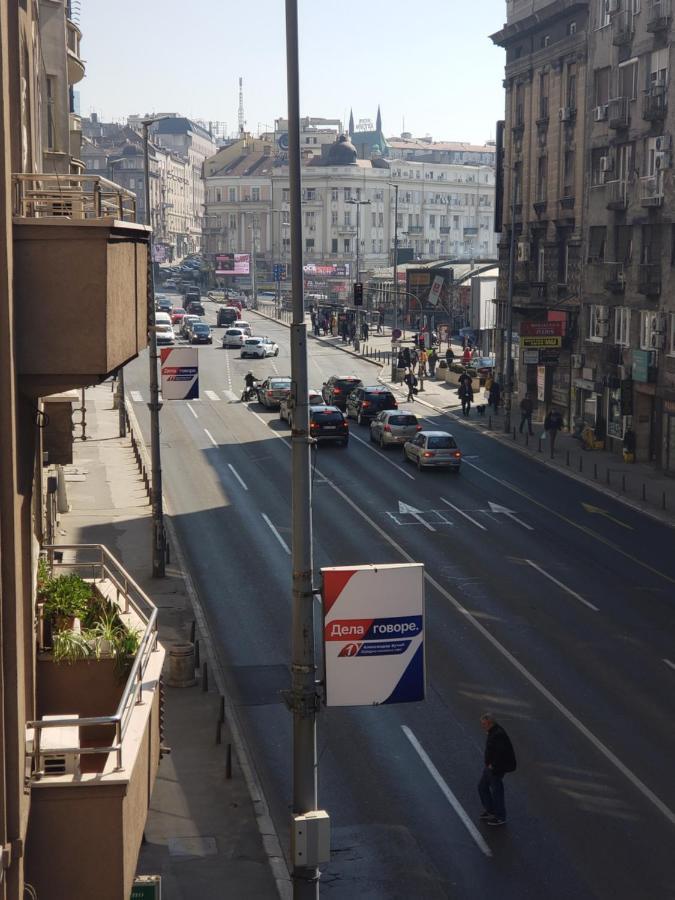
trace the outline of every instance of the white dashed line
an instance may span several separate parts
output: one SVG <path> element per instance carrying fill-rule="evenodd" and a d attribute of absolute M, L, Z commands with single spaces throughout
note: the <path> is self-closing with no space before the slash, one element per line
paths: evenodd
<path fill-rule="evenodd" d="M 401 728 L 434 780 L 483 854 L 488 857 L 492 856 L 492 852 L 464 809 L 453 793 L 428 755 L 408 726 L 402 725 Z"/>
<path fill-rule="evenodd" d="M 405 476 L 412 480 L 415 480 L 415 476 L 408 472 L 392 460 L 387 458 L 384 452 L 379 451 L 368 442 L 354 434 L 354 432 L 350 430 L 350 437 L 363 444 L 366 448 L 375 453 L 390 465 L 394 467 Z"/>
<path fill-rule="evenodd" d="M 195 418 L 198 418 L 198 415 L 190 403 L 186 403 L 186 405 L 189 410 Z"/>
<path fill-rule="evenodd" d="M 223 393 L 226 398 L 227 399 L 231 402 L 235 402 L 237 401 L 237 397 L 233 391 L 231 390 L 224 390 Z"/>
<path fill-rule="evenodd" d="M 525 562 L 545 577 L 554 583 L 561 589 L 595 612 L 599 612 L 599 608 L 594 605 L 585 599 L 580 595 L 564 584 L 531 560 L 526 559 Z"/>
<path fill-rule="evenodd" d="M 248 491 L 248 487 L 241 477 L 235 469 L 232 464 L 228 463 L 228 466 L 244 490 Z"/>
<path fill-rule="evenodd" d="M 487 528 L 465 512 L 455 505 L 449 501 L 442 497 L 440 497 L 441 501 L 443 502 L 454 510 L 468 520 L 477 527 L 482 530 L 487 531 Z"/>
<path fill-rule="evenodd" d="M 206 434 L 213 446 L 218 446 L 218 444 L 210 432 L 206 429 L 204 429 L 205 434 Z"/>
<path fill-rule="evenodd" d="M 269 518 L 265 513 L 261 513 L 261 515 L 264 520 L 269 527 L 280 544 L 289 556 L 292 552 L 274 525 Z"/>
<path fill-rule="evenodd" d="M 204 393 L 207 398 L 212 401 L 220 401 L 220 398 L 221 399 L 217 393 L 211 390 L 205 390 Z"/>
<path fill-rule="evenodd" d="M 132 401 L 137 402 L 141 402 L 143 401 L 142 394 L 138 391 L 136 390 L 132 390 L 129 392 L 131 397 Z"/>
<path fill-rule="evenodd" d="M 674 670 L 675 670 L 675 663 L 670 660 L 664 657 L 663 661 L 667 666 Z"/>

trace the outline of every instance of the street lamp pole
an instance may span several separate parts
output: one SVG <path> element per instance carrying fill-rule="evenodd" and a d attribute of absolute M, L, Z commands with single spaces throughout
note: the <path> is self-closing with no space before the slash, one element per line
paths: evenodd
<path fill-rule="evenodd" d="M 506 333 L 504 344 L 505 361 L 504 368 L 505 375 L 504 382 L 504 407 L 505 411 L 504 430 L 507 434 L 511 429 L 511 418 L 513 394 L 513 364 L 512 345 L 514 274 L 515 270 L 515 233 L 517 173 L 513 168 L 512 173 L 513 180 L 511 210 L 511 226 L 509 254 L 507 300 Z"/>
<path fill-rule="evenodd" d="M 293 717 L 293 814 L 297 817 L 318 809 L 318 769 L 316 723 L 320 702 L 317 681 L 314 637 L 314 601 L 311 494 L 311 439 L 309 433 L 308 379 L 307 341 L 303 289 L 300 124 L 297 0 L 285 0 L 286 30 L 290 209 L 292 293 L 291 364 L 293 412 L 292 443 L 292 652 L 290 706 Z M 319 900 L 319 859 L 305 857 L 298 861 L 293 842 L 293 897 L 297 900 Z"/>
<path fill-rule="evenodd" d="M 389 183 L 390 187 L 393 187 L 395 192 L 395 210 L 394 233 L 394 262 L 393 266 L 394 288 L 394 308 L 393 331 L 398 330 L 398 201 L 399 185 L 395 184 Z M 394 382 L 397 366 L 397 361 L 394 357 L 393 347 L 391 360 L 392 370 L 391 378 Z"/>
<path fill-rule="evenodd" d="M 149 339 L 149 377 L 150 399 L 148 406 L 150 413 L 151 451 L 151 497 L 153 532 L 152 555 L 152 573 L 154 577 L 165 577 L 165 537 L 163 516 L 162 478 L 161 465 L 159 413 L 162 405 L 159 401 L 159 389 L 157 365 L 158 361 L 157 341 L 155 327 L 154 296 L 154 276 L 152 255 L 153 239 L 151 229 L 149 238 L 147 292 L 147 316 Z M 159 119 L 146 119 L 142 121 L 143 131 L 144 179 L 145 213 L 146 225 L 152 226 L 151 217 L 149 171 L 149 127 Z"/>
<path fill-rule="evenodd" d="M 356 275 L 354 283 L 360 282 L 360 207 L 364 205 L 370 205 L 371 201 L 367 200 L 353 199 L 345 202 L 356 206 Z M 358 352 L 359 348 L 360 332 L 359 328 L 360 324 L 359 310 L 355 310 L 356 320 L 356 336 L 354 344 L 354 349 Z"/>
<path fill-rule="evenodd" d="M 117 398 L 119 437 L 122 438 L 126 437 L 126 421 L 125 398 L 124 365 L 118 369 L 117 376 Z M 122 157 L 117 159 L 107 159 L 107 165 L 110 170 L 111 177 L 110 181 L 114 181 L 114 167 L 124 162 Z"/>

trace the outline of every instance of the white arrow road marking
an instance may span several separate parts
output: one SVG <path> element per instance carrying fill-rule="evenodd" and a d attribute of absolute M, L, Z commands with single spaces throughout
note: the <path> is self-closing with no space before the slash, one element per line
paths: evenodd
<path fill-rule="evenodd" d="M 489 857 L 492 856 L 492 852 L 462 806 L 457 799 L 416 737 L 407 726 L 402 724 L 401 728 L 436 783 L 483 854 Z"/>
<path fill-rule="evenodd" d="M 489 501 L 489 506 L 492 513 L 504 515 L 516 522 L 528 530 L 534 530 L 533 527 L 524 522 L 515 515 L 515 512 L 505 507 Z"/>
<path fill-rule="evenodd" d="M 248 491 L 248 487 L 236 470 L 232 464 L 228 463 L 228 467 L 239 482 L 244 490 Z"/>
<path fill-rule="evenodd" d="M 273 533 L 276 538 L 288 555 L 292 552 L 276 528 L 269 518 L 265 513 L 261 513 L 262 517 Z"/>
<path fill-rule="evenodd" d="M 409 514 L 430 531 L 434 532 L 437 530 L 423 519 L 422 516 L 421 511 L 401 501 L 398 504 L 400 514 Z"/>
<path fill-rule="evenodd" d="M 215 392 L 211 390 L 205 390 L 204 393 L 206 397 L 210 400 L 215 401 L 220 401 L 220 399 L 219 395 Z"/>
<path fill-rule="evenodd" d="M 128 393 L 130 393 L 131 399 L 135 402 L 142 402 L 143 400 L 142 395 L 139 391 L 135 390 L 132 390 Z"/>
<path fill-rule="evenodd" d="M 529 559 L 525 559 L 526 563 L 554 583 L 561 589 L 595 612 L 599 612 L 599 608 L 594 605 L 553 576 L 531 560 Z"/>
<path fill-rule="evenodd" d="M 487 528 L 451 502 L 444 498 L 440 496 L 440 500 L 456 511 L 458 513 L 471 522 L 477 527 L 483 531 L 487 531 Z"/>

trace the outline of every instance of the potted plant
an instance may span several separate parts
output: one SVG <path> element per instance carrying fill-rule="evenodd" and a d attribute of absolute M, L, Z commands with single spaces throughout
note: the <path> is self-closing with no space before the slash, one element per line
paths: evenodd
<path fill-rule="evenodd" d="M 64 629 L 54 633 L 52 641 L 52 654 L 54 662 L 71 664 L 78 660 L 90 658 L 92 651 L 87 635 L 74 630 Z"/>
<path fill-rule="evenodd" d="M 138 630 L 122 624 L 115 645 L 116 668 L 120 678 L 125 678 L 131 668 L 132 662 L 138 651 L 140 644 L 141 634 Z"/>
<path fill-rule="evenodd" d="M 80 621 L 87 614 L 89 601 L 92 597 L 92 587 L 86 581 L 76 574 L 70 574 L 59 576 L 50 580 L 46 588 L 46 597 L 44 605 L 44 612 L 52 621 L 54 631 L 58 632 L 63 630 L 80 631 Z"/>
<path fill-rule="evenodd" d="M 114 610 L 110 610 L 95 622 L 92 628 L 87 631 L 87 635 L 91 642 L 97 659 L 103 656 L 118 656 L 119 645 L 123 642 L 123 634 L 125 627 Z"/>

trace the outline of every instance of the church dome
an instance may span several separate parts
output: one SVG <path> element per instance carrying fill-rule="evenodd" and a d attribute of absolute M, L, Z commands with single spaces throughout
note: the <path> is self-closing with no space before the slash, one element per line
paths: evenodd
<path fill-rule="evenodd" d="M 341 133 L 335 143 L 331 145 L 326 155 L 325 164 L 330 166 L 355 165 L 357 158 L 357 153 L 356 149 L 349 139 L 348 135 Z"/>

